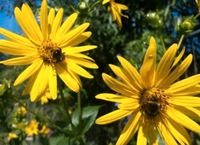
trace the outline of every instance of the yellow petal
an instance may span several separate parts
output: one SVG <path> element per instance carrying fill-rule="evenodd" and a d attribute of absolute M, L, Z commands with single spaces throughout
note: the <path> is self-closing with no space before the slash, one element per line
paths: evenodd
<path fill-rule="evenodd" d="M 166 144 L 167 145 L 178 145 L 176 141 L 169 131 L 167 127 L 164 125 L 163 121 L 160 121 L 158 125 L 158 130 L 160 134 L 164 140 Z"/>
<path fill-rule="evenodd" d="M 139 129 L 137 137 L 137 145 L 146 145 L 147 143 L 147 138 L 144 132 L 145 128 L 142 126 L 140 126 Z"/>
<path fill-rule="evenodd" d="M 34 31 L 29 24 L 28 20 L 23 18 L 25 18 L 25 17 L 23 13 L 22 13 L 18 7 L 16 7 L 14 11 L 15 17 L 18 23 L 23 31 L 30 40 L 36 45 L 40 45 L 41 43 L 42 42 L 38 39 L 36 38 L 38 37 L 37 34 L 36 35 Z"/>
<path fill-rule="evenodd" d="M 19 43 L 14 42 L 6 40 L 0 40 L 0 52 L 7 54 L 16 55 L 36 55 L 38 53 L 37 50 L 38 49 L 33 49 L 29 47 L 22 45 Z"/>
<path fill-rule="evenodd" d="M 116 94 L 106 93 L 102 93 L 95 96 L 96 99 L 99 99 L 112 102 L 121 103 L 122 103 L 126 100 L 131 100 L 129 97 Z"/>
<path fill-rule="evenodd" d="M 62 49 L 62 52 L 69 55 L 69 54 L 74 53 L 79 53 L 91 50 L 97 48 L 97 46 L 95 45 L 86 45 L 84 46 L 70 47 L 66 47 Z"/>
<path fill-rule="evenodd" d="M 60 27 L 62 21 L 63 15 L 63 8 L 60 8 L 58 11 L 58 12 L 55 18 L 54 19 L 52 26 L 51 33 L 50 37 L 53 39 L 55 38 L 56 34 L 56 33 Z"/>
<path fill-rule="evenodd" d="M 103 125 L 104 124 L 108 124 L 118 120 L 127 116 L 131 114 L 131 111 L 121 110 L 116 110 L 112 112 L 107 114 L 100 117 L 96 120 L 96 124 Z"/>
<path fill-rule="evenodd" d="M 116 144 L 117 145 L 124 145 L 128 144 L 128 143 L 132 138 L 138 129 L 140 122 L 139 123 L 141 116 L 141 112 L 139 112 L 132 114 L 132 116 L 131 117 L 125 126 Z"/>
<path fill-rule="evenodd" d="M 72 53 L 74 54 L 72 54 L 67 55 L 66 53 L 66 58 L 71 57 L 69 58 L 76 57 L 78 59 L 85 59 L 89 60 L 94 61 L 92 58 L 86 55 L 79 53 Z"/>
<path fill-rule="evenodd" d="M 67 66 L 69 69 L 83 77 L 90 79 L 94 78 L 93 77 L 91 74 L 81 67 L 75 63 L 74 63 L 71 61 L 67 61 Z"/>
<path fill-rule="evenodd" d="M 27 20 L 29 24 L 29 29 L 30 27 L 35 34 L 35 36 L 38 36 L 33 38 L 36 39 L 37 39 L 38 42 L 42 42 L 43 38 L 41 31 L 37 22 L 36 21 L 35 17 L 31 9 L 28 5 L 29 4 L 23 4 L 22 9 L 22 13 L 24 17 L 26 17 Z"/>
<path fill-rule="evenodd" d="M 191 143 L 190 137 L 186 130 L 179 124 L 173 121 L 169 118 L 165 119 L 165 124 L 171 133 L 177 141 L 181 144 L 185 144 L 190 145 Z"/>
<path fill-rule="evenodd" d="M 36 60 L 28 67 L 18 76 L 14 83 L 15 86 L 21 83 L 27 79 L 37 71 L 41 66 L 43 62 L 39 59 L 37 60 Z"/>
<path fill-rule="evenodd" d="M 127 96 L 138 95 L 134 92 L 133 91 L 133 90 L 124 84 L 108 75 L 104 73 L 102 75 L 104 81 L 107 85 L 108 86 L 113 90 L 123 95 Z"/>
<path fill-rule="evenodd" d="M 39 72 L 37 76 L 30 92 L 31 100 L 32 102 L 37 100 L 45 91 L 48 85 L 48 77 L 49 73 L 47 68 L 48 66 L 47 67 L 44 63 L 41 67 Z"/>
<path fill-rule="evenodd" d="M 116 3 L 118 8 L 122 10 L 128 10 L 128 7 L 126 5 L 118 3 Z"/>
<path fill-rule="evenodd" d="M 111 1 L 112 0 L 103 0 L 102 3 L 103 5 Z"/>
<path fill-rule="evenodd" d="M 123 71 L 126 76 L 130 79 L 130 81 L 133 85 L 133 86 L 139 90 L 142 90 L 143 89 L 143 85 L 141 76 L 140 75 L 136 69 L 136 68 L 131 65 L 127 60 L 120 56 L 117 56 L 118 59 L 120 63 L 121 64 L 124 71 Z"/>
<path fill-rule="evenodd" d="M 14 33 L 5 29 L 1 28 L 0 29 L 0 34 L 4 35 L 5 36 L 11 40 L 15 42 L 20 43 L 22 45 L 29 46 L 27 47 L 35 48 L 36 46 L 28 39 L 20 35 Z"/>
<path fill-rule="evenodd" d="M 59 76 L 68 87 L 73 91 L 78 93 L 80 90 L 80 86 L 79 86 L 77 81 L 71 76 L 70 75 L 64 68 L 61 64 L 57 64 L 56 67 L 57 74 L 59 75 Z"/>
<path fill-rule="evenodd" d="M 161 59 L 158 65 L 156 75 L 156 82 L 158 82 L 158 81 L 163 79 L 167 76 L 168 76 L 171 70 L 171 67 L 174 61 L 174 58 L 178 49 L 177 44 L 173 44 L 172 46 L 171 44 L 171 47 L 167 49 L 167 50 Z"/>
<path fill-rule="evenodd" d="M 41 29 L 43 36 L 43 37 L 45 41 L 48 37 L 48 14 L 47 5 L 47 1 L 45 0 L 43 0 L 41 5 L 40 14 L 40 23 Z"/>
<path fill-rule="evenodd" d="M 176 58 L 172 66 L 173 67 L 177 65 L 183 56 L 185 52 L 185 48 L 184 47 Z"/>
<path fill-rule="evenodd" d="M 179 124 L 197 133 L 200 133 L 200 126 L 195 122 L 191 119 L 182 113 L 177 110 L 170 107 L 168 107 L 167 111 L 167 115 L 173 120 Z"/>
<path fill-rule="evenodd" d="M 50 33 L 52 29 L 53 22 L 55 17 L 55 9 L 53 8 L 51 8 L 48 15 L 48 33 Z M 50 35 L 50 34 L 49 35 Z"/>
<path fill-rule="evenodd" d="M 74 13 L 70 15 L 65 21 L 62 25 L 58 30 L 56 34 L 56 40 L 58 36 L 59 38 L 60 36 L 65 34 L 66 33 L 71 29 L 75 22 L 78 16 L 78 14 L 76 13 Z"/>
<path fill-rule="evenodd" d="M 81 89 L 82 87 L 82 83 L 80 78 L 79 75 L 78 75 L 69 69 L 68 71 L 70 75 L 71 75 L 73 79 L 75 79 L 78 84 L 80 87 Z"/>
<path fill-rule="evenodd" d="M 146 52 L 143 63 L 141 67 L 140 72 L 141 76 L 146 87 L 149 88 L 153 86 L 154 84 L 155 75 L 156 63 L 156 43 L 154 38 L 152 37 L 151 36 L 149 46 Z"/>
<path fill-rule="evenodd" d="M 51 67 L 53 66 L 48 66 L 49 78 L 49 86 L 50 94 L 52 99 L 56 99 L 57 97 L 57 76 L 55 68 Z"/>
<path fill-rule="evenodd" d="M 193 86 L 195 86 L 200 83 L 200 74 L 196 75 L 194 75 L 192 76 L 177 82 L 171 85 L 170 88 L 166 90 L 166 92 L 170 92 L 170 93 L 184 90 Z"/>
<path fill-rule="evenodd" d="M 174 96 L 170 97 L 167 101 L 171 104 L 183 106 L 188 107 L 200 107 L 200 97 L 188 96 L 179 96 L 175 97 L 177 96 L 173 97 Z"/>
<path fill-rule="evenodd" d="M 77 38 L 81 34 L 89 27 L 89 23 L 83 23 L 83 24 L 74 29 L 70 31 L 64 35 L 58 38 L 56 38 L 56 42 L 57 44 L 60 48 L 64 47 L 69 46 L 69 42 L 72 41 L 72 40 Z"/>
<path fill-rule="evenodd" d="M 120 67 L 110 64 L 109 66 L 115 74 L 117 77 L 118 77 L 126 84 L 138 94 L 139 94 L 140 91 L 137 89 L 138 88 L 133 85 L 135 84 L 132 84 L 132 82 L 131 78 L 129 78 L 125 75 L 123 71 Z"/>
<path fill-rule="evenodd" d="M 27 83 L 24 90 L 23 89 L 22 95 L 26 95 L 30 93 L 31 90 L 36 78 L 38 74 L 39 70 L 37 70 L 30 78 Z"/>
<path fill-rule="evenodd" d="M 86 31 L 88 32 L 84 32 L 75 38 L 71 40 L 68 42 L 68 46 L 74 46 L 78 45 L 83 42 L 87 40 L 92 34 L 90 31 Z"/>
<path fill-rule="evenodd" d="M 121 104 L 118 105 L 118 107 L 119 109 L 132 111 L 137 110 L 140 108 L 139 100 L 133 99 L 125 99 L 127 100 L 124 99 Z"/>
<path fill-rule="evenodd" d="M 191 54 L 189 55 L 183 60 L 181 64 L 176 67 L 169 75 L 170 76 L 168 76 L 164 79 L 155 85 L 161 88 L 165 88 L 169 87 L 169 85 L 179 78 L 188 68 L 190 65 L 192 61 L 192 56 Z"/>
<path fill-rule="evenodd" d="M 32 62 L 39 58 L 39 56 L 25 56 L 23 57 L 18 57 L 6 60 L 2 61 L 0 61 L 1 64 L 8 65 L 26 65 L 32 63 L 34 63 Z"/>
<path fill-rule="evenodd" d="M 98 67 L 94 62 L 84 59 L 71 56 L 67 56 L 68 59 L 71 59 L 69 60 L 79 65 L 84 67 L 93 69 L 97 69 Z"/>

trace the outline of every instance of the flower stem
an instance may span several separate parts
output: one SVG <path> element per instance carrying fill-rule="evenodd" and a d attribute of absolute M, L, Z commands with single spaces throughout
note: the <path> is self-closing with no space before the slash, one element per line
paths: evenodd
<path fill-rule="evenodd" d="M 179 49 L 185 36 L 186 35 L 182 34 L 180 39 L 178 43 L 178 49 Z"/>

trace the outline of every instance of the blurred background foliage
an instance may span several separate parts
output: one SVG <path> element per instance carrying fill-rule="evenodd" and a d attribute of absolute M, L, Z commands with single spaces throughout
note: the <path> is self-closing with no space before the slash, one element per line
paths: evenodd
<path fill-rule="evenodd" d="M 178 43 L 182 37 L 181 48 L 186 47 L 186 55 L 190 53 L 194 54 L 194 60 L 189 70 L 185 76 L 198 73 L 200 70 L 199 62 L 200 58 L 200 28 L 198 14 L 199 10 L 194 0 L 153 0 L 149 1 L 145 0 L 116 0 L 116 2 L 122 3 L 128 6 L 129 10 L 123 12 L 130 17 L 127 19 L 122 17 L 123 26 L 120 30 L 112 19 L 112 17 L 108 10 L 106 5 L 102 5 L 101 1 L 93 0 L 48 0 L 49 7 L 64 8 L 66 18 L 74 12 L 79 12 L 79 17 L 76 23 L 78 25 L 86 21 L 91 23 L 89 30 L 93 33 L 92 37 L 84 44 L 95 44 L 99 48 L 88 53 L 96 62 L 99 66 L 99 70 L 91 70 L 94 76 L 93 80 L 82 79 L 83 84 L 83 88 L 80 93 L 81 101 L 78 96 L 67 89 L 64 84 L 59 83 L 59 96 L 57 100 L 42 104 L 39 102 L 31 103 L 28 96 L 22 96 L 23 85 L 16 87 L 12 85 L 17 76 L 23 68 L 17 67 L 12 67 L 0 66 L 0 76 L 1 80 L 0 91 L 0 145 L 8 144 L 15 145 L 107 145 L 111 145 L 115 143 L 127 119 L 116 122 L 109 125 L 99 126 L 94 123 L 97 116 L 105 114 L 116 108 L 115 104 L 95 99 L 95 95 L 104 92 L 112 92 L 104 83 L 101 77 L 102 71 L 112 75 L 112 73 L 107 64 L 118 64 L 116 57 L 118 55 L 122 55 L 138 68 L 139 68 L 142 62 L 144 54 L 148 46 L 150 36 L 155 36 L 158 47 L 158 60 L 169 46 L 173 43 Z M 41 2 L 40 0 L 0 0 L 0 27 L 2 27 L 22 35 L 23 34 L 16 22 L 13 14 L 13 10 L 16 6 L 20 7 L 24 2 L 29 3 L 37 18 Z M 35 124 L 40 132 L 36 135 L 28 136 L 24 129 L 29 126 L 31 120 L 36 120 L 39 124 Z M 191 133 L 194 145 L 200 145 L 200 139 L 199 135 Z M 50 130 L 41 132 L 44 125 Z M 0 58 L 3 59 L 9 57 L 1 53 Z M 14 133 L 18 137 L 9 136 L 9 133 Z M 133 138 L 131 145 L 135 143 Z M 0 39 L 5 39 L 1 35 Z"/>

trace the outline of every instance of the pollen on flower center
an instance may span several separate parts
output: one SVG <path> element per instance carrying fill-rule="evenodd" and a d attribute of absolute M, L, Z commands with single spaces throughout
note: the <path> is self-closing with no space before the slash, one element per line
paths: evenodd
<path fill-rule="evenodd" d="M 48 64 L 56 63 L 60 62 L 64 60 L 64 54 L 62 52 L 61 48 L 60 48 L 54 43 L 50 40 L 46 40 L 48 41 L 44 41 L 41 46 L 41 47 L 38 48 L 39 53 L 41 58 L 43 59 L 44 63 L 50 63 Z"/>
<path fill-rule="evenodd" d="M 141 94 L 141 98 L 140 103 L 141 109 L 144 115 L 146 115 L 148 117 L 155 117 L 165 110 L 167 103 L 166 99 L 169 98 L 163 93 L 165 92 L 157 88 L 154 88 L 150 90 L 146 90 Z"/>

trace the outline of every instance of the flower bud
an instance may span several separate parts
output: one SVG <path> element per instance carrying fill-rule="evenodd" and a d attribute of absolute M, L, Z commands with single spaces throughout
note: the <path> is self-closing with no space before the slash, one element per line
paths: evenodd
<path fill-rule="evenodd" d="M 162 21 L 159 15 L 155 12 L 149 12 L 148 14 L 147 12 L 146 18 L 149 23 L 152 27 L 157 28 L 162 26 Z"/>
<path fill-rule="evenodd" d="M 180 31 L 183 33 L 188 33 L 192 32 L 194 28 L 196 25 L 196 20 L 192 17 L 190 17 L 185 19 L 180 23 L 179 30 Z"/>

